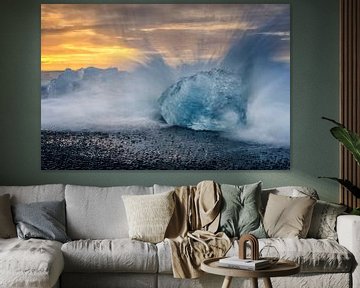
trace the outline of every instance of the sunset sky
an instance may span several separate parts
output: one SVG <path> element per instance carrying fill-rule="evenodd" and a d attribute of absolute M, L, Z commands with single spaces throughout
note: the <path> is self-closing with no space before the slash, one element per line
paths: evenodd
<path fill-rule="evenodd" d="M 246 31 L 255 31 L 260 28 L 266 23 L 272 23 L 273 29 L 267 33 L 277 35 L 287 44 L 283 47 L 289 47 L 289 5 L 273 4 L 263 5 L 243 4 L 74 4 L 41 4 L 41 71 L 63 70 L 67 68 L 76 69 L 92 66 L 100 68 L 116 67 L 121 70 L 130 70 L 140 64 L 145 64 L 154 56 L 161 56 L 167 64 L 174 67 L 183 64 L 192 64 L 198 61 L 215 61 L 222 58 L 228 50 L 233 40 Z M 290 61 L 289 49 L 284 49 L 280 47 L 275 55 L 279 61 Z M 288 15 L 281 21 L 272 21 L 280 14 Z"/>

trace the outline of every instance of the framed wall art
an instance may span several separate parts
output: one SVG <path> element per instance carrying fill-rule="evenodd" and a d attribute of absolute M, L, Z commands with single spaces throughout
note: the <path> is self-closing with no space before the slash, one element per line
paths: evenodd
<path fill-rule="evenodd" d="M 41 166 L 43 170 L 266 170 L 290 170 L 290 4 L 41 4 Z"/>

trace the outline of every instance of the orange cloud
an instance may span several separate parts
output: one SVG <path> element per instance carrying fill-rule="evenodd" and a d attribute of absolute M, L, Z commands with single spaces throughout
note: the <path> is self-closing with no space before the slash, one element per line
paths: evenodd
<path fill-rule="evenodd" d="M 140 63 L 144 64 L 150 59 L 151 55 L 160 55 L 167 64 L 174 67 L 183 64 L 195 63 L 199 61 L 206 62 L 221 61 L 222 57 L 228 52 L 234 40 L 241 36 L 244 31 L 255 30 L 272 19 L 274 14 L 279 13 L 284 9 L 282 5 L 209 4 L 66 4 L 41 4 L 41 70 L 63 70 L 67 68 L 78 69 L 82 67 L 95 66 L 101 68 L 116 67 L 122 70 L 130 70 Z M 279 29 L 270 33 L 274 35 L 288 37 L 289 31 Z M 281 52 L 281 62 L 285 59 Z"/>
<path fill-rule="evenodd" d="M 120 39 L 122 38 L 112 34 L 106 33 L 100 29 L 93 29 L 92 26 L 96 24 L 96 19 L 67 19 L 61 5 L 56 5 L 59 9 L 46 10 L 47 5 L 42 5 L 42 28 L 41 51 L 41 71 L 62 70 L 68 68 L 77 69 L 90 66 L 101 68 L 115 67 L 122 68 L 126 67 L 127 69 L 137 63 L 143 63 L 146 57 L 140 50 L 129 46 Z M 70 11 L 71 5 L 66 8 Z"/>

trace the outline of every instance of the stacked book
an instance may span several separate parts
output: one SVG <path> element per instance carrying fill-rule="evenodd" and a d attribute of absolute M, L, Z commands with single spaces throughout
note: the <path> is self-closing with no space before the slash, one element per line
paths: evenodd
<path fill-rule="evenodd" d="M 250 270 L 258 270 L 267 268 L 271 266 L 271 262 L 269 260 L 265 259 L 254 260 L 248 259 L 241 259 L 237 256 L 227 258 L 223 258 L 219 260 L 219 266 L 231 268 L 243 269 Z"/>

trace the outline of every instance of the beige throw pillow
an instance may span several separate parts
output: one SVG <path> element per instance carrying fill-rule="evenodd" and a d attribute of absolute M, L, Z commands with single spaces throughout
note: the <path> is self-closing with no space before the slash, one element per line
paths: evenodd
<path fill-rule="evenodd" d="M 12 238 L 17 236 L 16 231 L 15 224 L 14 224 L 12 215 L 11 210 L 10 198 L 9 194 L 5 194 L 5 195 L 0 196 L 0 238 Z"/>
<path fill-rule="evenodd" d="M 175 204 L 173 196 L 173 191 L 164 193 L 152 195 L 126 195 L 122 196 L 126 212 L 129 229 L 129 238 L 154 243 L 161 242 L 164 238 L 165 233 L 169 222 L 172 216 L 174 210 Z"/>
<path fill-rule="evenodd" d="M 267 204 L 263 221 L 264 227 L 269 237 L 288 238 L 298 237 L 301 238 L 306 238 L 309 228 L 314 207 L 316 200 L 310 197 L 292 197 L 270 194 L 269 199 Z"/>

